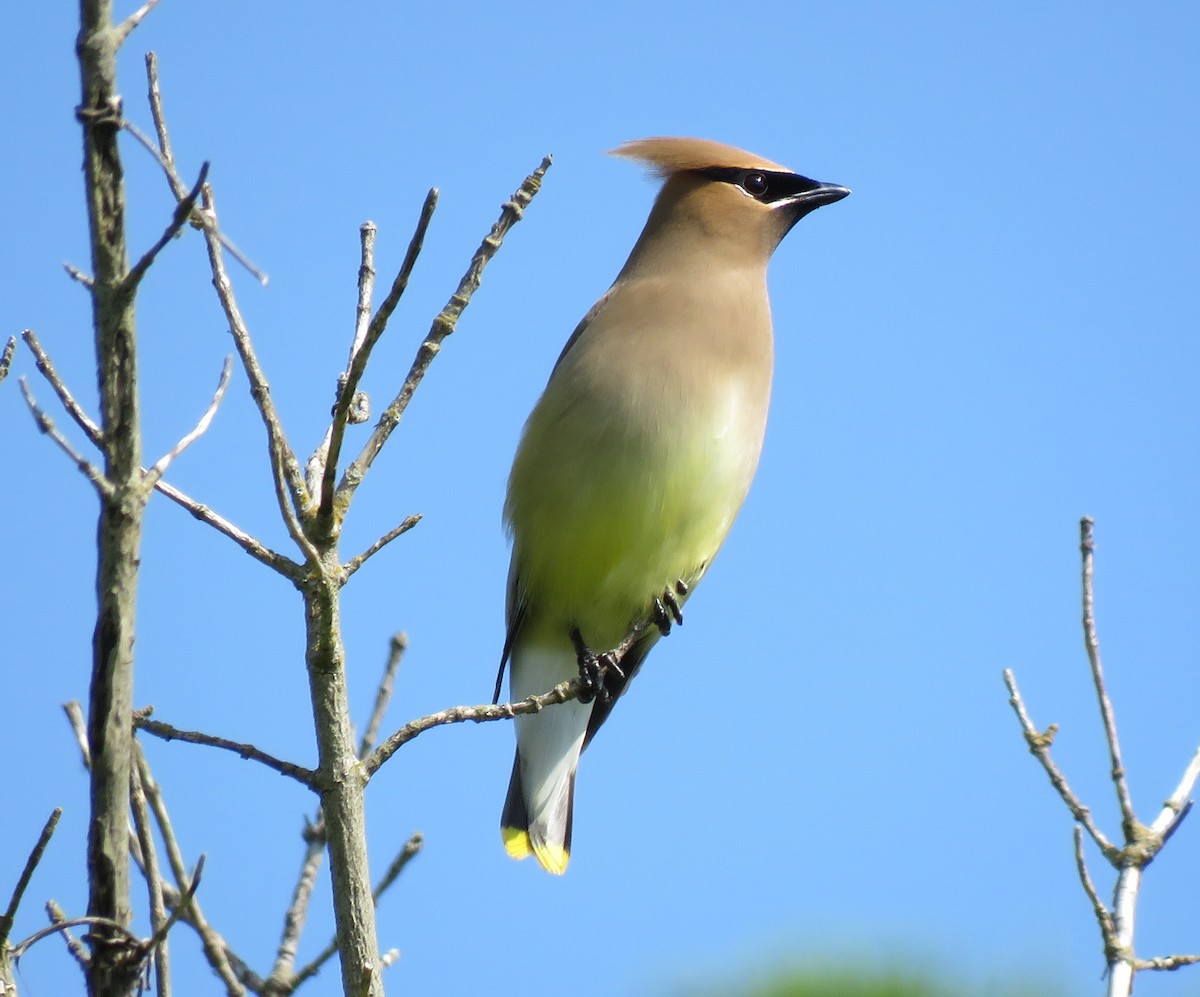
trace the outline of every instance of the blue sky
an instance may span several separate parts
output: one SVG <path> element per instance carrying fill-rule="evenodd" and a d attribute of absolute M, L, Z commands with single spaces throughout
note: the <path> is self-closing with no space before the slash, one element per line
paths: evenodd
<path fill-rule="evenodd" d="M 306 456 L 320 438 L 352 328 L 359 223 L 377 222 L 380 277 L 398 267 L 427 187 L 442 190 L 424 254 L 365 384 L 379 411 L 503 202 L 547 151 L 556 162 L 355 501 L 343 548 L 349 556 L 413 511 L 426 520 L 358 573 L 344 595 L 353 700 L 363 721 L 394 630 L 412 640 L 386 725 L 490 696 L 501 640 L 507 550 L 499 523 L 504 480 L 520 428 L 570 330 L 621 267 L 655 192 L 635 166 L 601 154 L 623 140 L 657 134 L 701 135 L 739 145 L 855 192 L 794 229 L 771 265 L 778 361 L 771 421 L 759 476 L 723 553 L 688 607 L 687 625 L 660 645 L 581 766 L 572 869 L 560 880 L 505 858 L 496 829 L 512 756 L 507 724 L 430 731 L 384 767 L 368 791 L 369 835 L 377 871 L 416 829 L 427 846 L 379 908 L 380 943 L 404 952 L 389 978 L 396 993 L 474 992 L 482 977 L 496 994 L 661 994 L 697 982 L 736 980 L 784 961 L 913 957 L 969 984 L 1035 976 L 1071 994 L 1099 993 L 1102 950 L 1071 860 L 1070 818 L 1023 745 L 999 673 L 1014 667 L 1036 722 L 1061 724 L 1055 755 L 1111 835 L 1118 823 L 1079 633 L 1077 518 L 1096 517 L 1098 622 L 1137 807 L 1152 817 L 1200 741 L 1197 596 L 1197 321 L 1200 11 L 1190 5 L 875 3 L 754 8 L 704 2 L 519 8 L 496 5 L 187 4 L 165 0 L 127 44 L 120 72 L 128 117 L 148 128 L 141 53 L 157 50 L 177 158 L 190 177 L 209 159 L 224 229 L 272 278 L 267 290 L 239 274 L 236 287 L 294 447 Z M 12 378 L 0 388 L 0 421 L 8 457 L 2 752 L 10 807 L 0 838 L 2 896 L 51 807 L 67 810 L 17 931 L 34 931 L 45 896 L 82 913 L 86 785 L 59 703 L 86 695 L 93 613 L 94 500 L 79 474 L 34 429 Z M 172 724 L 219 733 L 309 765 L 314 759 L 298 600 L 283 581 L 159 498 L 147 515 L 139 615 L 137 699 Z M 71 8 L 22 5 L 12 11 L 3 69 L 9 144 L 0 172 L 6 209 L 0 335 L 33 327 L 79 396 L 95 409 L 89 307 L 60 264 L 87 265 Z M 147 744 L 188 856 L 209 855 L 201 893 L 210 919 L 254 967 L 266 971 L 300 857 L 304 791 L 251 763 L 187 745 Z M 196 233 L 166 250 L 139 299 L 146 453 L 153 459 L 195 423 L 231 347 Z M 288 543 L 273 508 L 260 424 L 238 373 L 210 432 L 173 466 L 168 479 L 274 546 Z M 1147 874 L 1137 940 L 1141 955 L 1198 950 L 1200 828 L 1186 824 Z M 157 167 L 131 142 L 125 143 L 132 245 L 138 252 L 160 234 L 172 207 Z M 61 992 L 77 979 L 62 950 L 45 944 L 22 963 L 31 993 Z M 180 932 L 173 948 L 180 988 L 198 993 L 209 976 L 192 938 Z M 1196 973 L 1138 979 L 1139 996 L 1195 993 Z M 323 878 L 301 958 L 331 933 Z M 51 396 L 23 352 L 15 366 L 51 411 Z M 334 992 L 332 966 L 310 992 Z"/>

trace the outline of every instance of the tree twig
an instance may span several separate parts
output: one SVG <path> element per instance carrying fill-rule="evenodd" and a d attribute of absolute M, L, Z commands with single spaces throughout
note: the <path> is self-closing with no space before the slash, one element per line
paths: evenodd
<path fill-rule="evenodd" d="M 1126 774 L 1122 761 L 1113 707 L 1106 689 L 1094 614 L 1094 520 L 1084 516 L 1080 522 L 1080 548 L 1082 556 L 1082 621 L 1084 640 L 1110 755 L 1112 780 L 1122 815 L 1123 824 L 1132 827 L 1136 820 Z"/>
<path fill-rule="evenodd" d="M 404 653 L 408 646 L 408 635 L 404 632 L 397 632 L 390 640 L 389 651 L 383 675 L 379 683 L 373 708 L 361 740 L 359 750 L 359 759 L 365 759 L 374 748 L 382 722 L 392 695 L 396 675 Z"/>
<path fill-rule="evenodd" d="M 198 180 L 192 189 L 177 205 L 171 221 L 160 238 L 137 262 L 126 274 L 118 288 L 118 293 L 128 295 L 134 292 L 162 249 L 181 232 L 191 216 L 207 178 L 210 166 L 209 162 L 203 162 Z"/>
<path fill-rule="evenodd" d="M 0 384 L 7 377 L 15 351 L 17 341 L 15 336 L 11 336 L 8 340 L 0 356 Z"/>
<path fill-rule="evenodd" d="M 260 541 L 215 512 L 208 506 L 197 501 L 169 483 L 160 480 L 155 483 L 156 489 L 186 510 L 195 518 L 205 523 L 232 540 L 247 553 L 268 567 L 295 582 L 300 578 L 303 572 L 303 566 L 266 546 Z"/>
<path fill-rule="evenodd" d="M 69 952 L 81 969 L 86 973 L 89 957 L 82 943 L 76 939 L 68 927 L 64 926 L 67 919 L 65 914 L 56 902 L 51 899 L 46 902 L 45 909 L 50 922 L 60 928 L 60 933 Z"/>
<path fill-rule="evenodd" d="M 176 458 L 207 430 L 214 417 L 229 383 L 232 367 L 232 358 L 227 356 L 225 359 L 217 388 L 209 405 L 193 429 L 182 438 L 146 472 L 146 479 L 148 483 L 156 485 L 171 463 Z"/>
<path fill-rule="evenodd" d="M 405 520 L 378 539 L 368 548 L 361 553 L 353 557 L 342 566 L 341 583 L 345 584 L 366 561 L 388 544 L 414 527 L 422 520 L 421 514 L 414 514 L 405 518 Z"/>
<path fill-rule="evenodd" d="M 38 405 L 24 377 L 20 377 L 18 381 L 26 403 L 40 432 L 50 437 L 102 496 L 110 496 L 114 494 L 115 488 L 99 469 L 76 450 L 57 428 L 56 424 Z"/>
<path fill-rule="evenodd" d="M 56 807 L 45 823 L 36 843 L 28 856 L 24 867 L 11 896 L 9 904 L 4 914 L 0 916 L 0 949 L 6 947 L 20 903 L 36 868 L 40 862 L 63 812 L 61 807 Z"/>
<path fill-rule="evenodd" d="M 150 921 L 153 936 L 146 948 L 154 957 L 157 997 L 170 997 L 170 961 L 166 930 L 168 918 L 163 896 L 163 884 L 160 876 L 157 855 L 145 792 L 138 765 L 131 766 L 131 800 L 135 830 L 143 860 L 144 880 L 147 886 Z"/>
<path fill-rule="evenodd" d="M 347 504 L 390 435 L 398 424 L 416 389 L 441 347 L 442 341 L 454 331 L 458 320 L 480 283 L 487 264 L 499 248 L 506 234 L 523 216 L 525 209 L 540 189 L 544 175 L 551 165 L 551 157 L 547 156 L 525 180 L 510 200 L 503 205 L 500 217 L 479 247 L 455 292 L 435 319 L 426 338 L 419 348 L 402 387 L 381 417 L 366 445 L 345 471 L 337 488 L 336 502 L 340 505 Z"/>
<path fill-rule="evenodd" d="M 364 226 L 362 234 L 363 261 L 360 271 L 358 318 L 354 344 L 344 380 L 340 385 L 328 438 L 329 442 L 322 461 L 319 516 L 336 526 L 338 519 L 334 512 L 335 484 L 342 443 L 352 403 L 374 347 L 383 335 L 389 320 L 408 284 L 438 200 L 438 191 L 434 187 L 427 194 L 404 259 L 388 293 L 375 315 L 364 329 L 361 325 L 365 307 L 369 311 L 373 276 L 372 255 L 374 232 Z"/>
<path fill-rule="evenodd" d="M 310 769 L 277 758 L 248 743 L 241 743 L 196 731 L 183 730 L 162 722 L 150 719 L 143 710 L 134 714 L 134 728 L 168 741 L 177 740 L 189 743 L 214 747 L 237 754 L 242 758 L 256 761 L 312 789 L 317 790 L 317 773 Z"/>
<path fill-rule="evenodd" d="M 288 442 L 265 375 L 259 363 L 224 265 L 221 244 L 206 228 L 205 233 L 213 281 L 244 369 L 251 386 L 251 394 L 267 432 L 269 454 L 278 507 L 290 534 L 309 562 L 317 563 L 319 556 L 299 520 L 308 515 L 311 498 L 304 480 L 295 453 Z M 204 188 L 204 207 L 216 218 L 215 202 L 211 187 Z"/>
<path fill-rule="evenodd" d="M 103 437 L 99 427 L 76 400 L 62 379 L 49 356 L 42 347 L 38 338 L 31 329 L 27 329 L 22 334 L 23 340 L 34 355 L 37 369 L 52 388 L 63 406 L 93 445 L 103 450 Z"/>
<path fill-rule="evenodd" d="M 1050 749 L 1057 726 L 1053 725 L 1044 733 L 1040 732 L 1031 720 L 1017 686 L 1015 676 L 1011 669 L 1004 669 L 1003 678 L 1010 695 L 1010 704 L 1017 715 L 1030 751 L 1042 766 L 1055 789 L 1074 817 L 1086 830 L 1109 861 L 1115 861 L 1121 851 L 1111 843 L 1097 825 L 1091 812 L 1070 789 L 1065 777 L 1051 756 Z"/>
<path fill-rule="evenodd" d="M 225 985 L 227 997 L 245 997 L 245 987 L 231 965 L 236 959 L 223 938 L 209 925 L 195 896 L 196 886 L 195 875 L 190 873 L 186 866 L 160 789 L 152 774 L 141 745 L 135 741 L 135 761 L 148 804 L 160 833 L 176 886 L 163 885 L 164 899 L 171 908 L 173 917 L 178 917 L 195 930 L 200 937 L 204 953 L 210 964 Z M 196 875 L 203 869 L 203 855 L 196 865 Z"/>

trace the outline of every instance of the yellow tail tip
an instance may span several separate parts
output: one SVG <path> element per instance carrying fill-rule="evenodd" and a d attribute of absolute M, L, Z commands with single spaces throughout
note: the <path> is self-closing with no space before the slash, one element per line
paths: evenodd
<path fill-rule="evenodd" d="M 534 856 L 543 869 L 555 875 L 562 875 L 566 871 L 569 861 L 569 851 L 564 847 L 545 844 L 535 844 L 531 839 L 527 830 L 516 828 L 502 827 L 502 837 L 506 853 L 514 859 L 521 860 Z"/>

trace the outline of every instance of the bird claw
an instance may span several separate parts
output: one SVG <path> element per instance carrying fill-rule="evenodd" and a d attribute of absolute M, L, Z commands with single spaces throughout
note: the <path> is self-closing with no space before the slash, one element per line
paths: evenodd
<path fill-rule="evenodd" d="M 612 673 L 623 681 L 625 676 L 612 652 L 596 654 L 585 644 L 578 628 L 572 628 L 570 635 L 576 653 L 580 678 L 583 684 L 577 700 L 585 704 L 597 699 L 602 703 L 611 702 L 612 696 L 605 683 L 606 674 Z"/>
<path fill-rule="evenodd" d="M 681 605 L 677 596 L 683 596 L 688 592 L 688 586 L 681 580 L 677 580 L 673 590 L 669 588 L 664 590 L 661 596 L 654 599 L 652 605 L 652 620 L 656 625 L 663 636 L 667 636 L 670 632 L 672 624 L 683 625 L 683 615 Z"/>

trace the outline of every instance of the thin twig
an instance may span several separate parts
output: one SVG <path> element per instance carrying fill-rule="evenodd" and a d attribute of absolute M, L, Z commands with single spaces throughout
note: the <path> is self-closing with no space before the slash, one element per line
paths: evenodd
<path fill-rule="evenodd" d="M 45 938 L 73 927 L 88 926 L 104 927 L 123 936 L 123 941 L 133 947 L 140 946 L 141 940 L 125 926 L 114 920 L 99 916 L 85 916 L 54 923 L 36 932 L 11 948 L 10 954 L 15 963 L 30 947 Z"/>
<path fill-rule="evenodd" d="M 30 390 L 26 379 L 22 376 L 19 381 L 24 398 L 40 432 L 49 435 L 91 483 L 101 495 L 110 496 L 115 493 L 115 488 L 97 467 L 75 450 L 57 428 L 53 420 L 40 409 Z"/>
<path fill-rule="evenodd" d="M 1106 688 L 1100 654 L 1094 614 L 1094 543 L 1093 534 L 1094 520 L 1084 516 L 1080 522 L 1080 547 L 1082 558 L 1082 618 L 1084 639 L 1110 754 L 1111 774 L 1122 815 L 1123 823 L 1128 829 L 1137 824 L 1120 750 L 1113 707 Z"/>
<path fill-rule="evenodd" d="M 419 832 L 413 834 L 390 864 L 384 875 L 373 891 L 373 897 L 377 904 L 385 892 L 392 886 L 409 862 L 422 850 L 424 843 L 423 835 Z"/>
<path fill-rule="evenodd" d="M 91 443 L 99 449 L 103 449 L 103 437 L 100 428 L 87 414 L 71 393 L 35 334 L 32 330 L 27 329 L 22 334 L 22 338 L 35 357 L 36 367 L 50 385 L 63 406 L 86 435 Z"/>
<path fill-rule="evenodd" d="M 160 480 L 154 484 L 156 489 L 186 510 L 195 518 L 209 525 L 236 543 L 247 553 L 265 565 L 294 581 L 303 574 L 303 566 L 266 546 L 260 541 L 216 513 L 208 506 L 198 502 L 171 484 Z"/>
<path fill-rule="evenodd" d="M 1106 963 L 1113 962 L 1112 953 L 1116 946 L 1116 934 L 1111 915 L 1101 899 L 1088 871 L 1083 846 L 1082 827 L 1077 823 L 1074 828 L 1074 849 L 1077 871 L 1084 890 L 1092 904 L 1094 913 L 1100 926 L 1106 951 Z"/>
<path fill-rule="evenodd" d="M 354 346 L 344 381 L 340 386 L 329 435 L 329 445 L 324 458 L 319 515 L 323 518 L 333 516 L 335 525 L 345 513 L 346 504 L 341 505 L 338 516 L 334 512 L 335 485 L 342 444 L 351 406 L 374 347 L 385 332 L 388 322 L 408 284 L 438 200 L 438 191 L 434 187 L 427 194 L 402 264 L 385 299 L 365 329 L 361 328 L 364 303 L 368 309 L 373 276 L 372 255 L 374 233 L 364 227 L 362 243 L 363 264 L 360 268 L 360 285 L 358 319 Z"/>
<path fill-rule="evenodd" d="M 163 896 L 163 884 L 159 871 L 158 861 L 146 796 L 138 764 L 131 766 L 130 792 L 135 829 L 143 859 L 142 866 L 147 887 L 150 922 L 153 936 L 157 938 L 161 932 L 162 936 L 158 943 L 147 947 L 152 948 L 155 966 L 156 986 L 157 997 L 170 997 L 170 961 L 165 926 L 169 923 Z"/>
<path fill-rule="evenodd" d="M 167 936 L 172 928 L 180 919 L 184 911 L 188 908 L 201 881 L 206 860 L 206 854 L 201 854 L 190 877 L 190 882 L 186 892 L 178 901 L 169 918 L 157 928 L 151 938 L 144 943 L 144 947 L 147 952 L 153 950 L 165 944 Z"/>
<path fill-rule="evenodd" d="M 235 959 L 222 937 L 209 926 L 195 897 L 195 884 L 186 866 L 160 789 L 152 774 L 140 742 L 134 740 L 135 761 L 150 809 L 154 816 L 176 884 L 174 888 L 164 885 L 164 897 L 174 914 L 198 932 L 206 958 L 225 985 L 227 997 L 244 997 L 246 991 L 230 963 Z"/>
<path fill-rule="evenodd" d="M 144 5 L 115 27 L 114 31 L 116 35 L 118 45 L 122 44 L 128 36 L 141 22 L 144 18 L 157 4 L 160 0 L 148 0 Z"/>
<path fill-rule="evenodd" d="M 69 277 L 76 281 L 89 290 L 94 286 L 94 282 L 93 278 L 69 263 L 64 263 L 63 266 Z"/>
<path fill-rule="evenodd" d="M 1191 759 L 1180 782 L 1169 798 L 1164 802 L 1162 810 L 1150 826 L 1150 830 L 1165 842 L 1186 816 L 1191 806 L 1190 797 L 1200 776 L 1200 748 Z"/>
<path fill-rule="evenodd" d="M 345 584 L 349 579 L 367 560 L 392 541 L 411 529 L 422 520 L 422 514 L 414 514 L 407 517 L 404 521 L 374 542 L 371 546 L 361 553 L 353 557 L 342 566 L 341 584 Z"/>
<path fill-rule="evenodd" d="M 1079 799 L 1070 788 L 1065 777 L 1050 755 L 1050 747 L 1057 728 L 1053 726 L 1045 733 L 1041 733 L 1033 723 L 1027 711 L 1017 686 L 1015 676 L 1011 669 L 1004 669 L 1003 677 L 1010 696 L 1010 702 L 1019 720 L 1025 739 L 1030 751 L 1042 766 L 1055 789 L 1074 817 L 1085 828 L 1108 860 L 1113 863 L 1119 858 L 1120 850 L 1110 842 L 1097 825 L 1089 809 Z"/>
<path fill-rule="evenodd" d="M 175 200 L 180 201 L 186 196 L 187 188 L 180 177 L 174 160 L 162 106 L 161 92 L 159 87 L 156 54 L 149 51 L 146 56 L 146 64 L 148 83 L 148 99 L 158 140 L 158 146 L 135 125 L 126 119 L 119 123 L 156 159 L 162 169 Z M 269 283 L 269 276 L 250 261 L 226 235 L 216 227 L 215 219 L 201 209 L 195 209 L 191 215 L 190 220 L 194 227 L 206 230 L 221 242 L 227 252 L 264 287 Z"/>
<path fill-rule="evenodd" d="M 291 993 L 294 989 L 294 969 L 299 943 L 307 918 L 307 911 L 320 867 L 325 856 L 325 839 L 323 834 L 307 834 L 306 839 L 306 850 L 292 898 L 284 918 L 284 927 L 282 931 L 274 965 L 268 978 L 268 985 L 278 990 Z"/>
<path fill-rule="evenodd" d="M 15 351 L 17 341 L 15 336 L 11 336 L 7 342 L 2 353 L 0 353 L 0 383 L 7 377 Z"/>
<path fill-rule="evenodd" d="M 582 678 L 576 677 L 560 683 L 546 693 L 532 696 L 520 701 L 510 703 L 455 707 L 422 717 L 406 724 L 392 734 L 362 762 L 363 775 L 369 779 L 402 746 L 424 732 L 435 727 L 469 721 L 477 723 L 508 719 L 518 716 L 536 713 L 549 706 L 577 699 L 588 687 Z"/>
<path fill-rule="evenodd" d="M 209 405 L 194 428 L 179 441 L 175 446 L 156 462 L 146 474 L 145 480 L 151 484 L 157 484 L 171 463 L 176 458 L 207 430 L 214 417 L 229 383 L 232 367 L 232 357 L 226 356 L 217 388 Z"/>
<path fill-rule="evenodd" d="M 203 162 L 198 180 L 191 190 L 177 205 L 171 221 L 160 238 L 137 262 L 128 272 L 117 290 L 119 293 L 128 295 L 134 292 L 161 250 L 181 232 L 191 216 L 207 178 L 210 166 L 209 162 Z"/>
<path fill-rule="evenodd" d="M 134 717 L 134 728 L 168 741 L 177 740 L 189 743 L 214 747 L 235 753 L 244 759 L 254 760 L 284 775 L 296 780 L 310 789 L 317 790 L 317 773 L 310 769 L 278 759 L 250 744 L 237 742 L 196 731 L 183 730 L 162 722 L 150 719 L 140 710 Z"/>
<path fill-rule="evenodd" d="M 48 917 L 52 924 L 60 927 L 60 931 L 69 952 L 80 967 L 86 972 L 89 959 L 88 953 L 83 945 L 72 933 L 67 927 L 62 927 L 67 920 L 66 915 L 53 899 L 46 901 L 45 908 Z"/>
<path fill-rule="evenodd" d="M 251 388 L 251 394 L 267 431 L 269 456 L 278 507 L 292 538 L 310 563 L 318 563 L 319 555 L 305 533 L 299 517 L 308 515 L 311 499 L 295 454 L 288 442 L 277 410 L 271 397 L 269 385 L 259 363 L 224 264 L 220 244 L 207 229 L 205 233 L 214 284 Z M 211 187 L 204 188 L 204 207 L 216 217 L 215 204 Z"/>
<path fill-rule="evenodd" d="M 392 885 L 409 862 L 423 847 L 423 836 L 417 832 L 408 840 L 389 866 L 383 877 L 371 893 L 376 905 L 383 893 Z M 287 993 L 293 993 L 304 983 L 318 973 L 321 968 L 338 950 L 338 944 L 335 936 L 321 952 L 295 974 L 288 983 Z M 381 955 L 381 962 L 385 967 L 392 964 L 399 955 L 394 949 Z"/>
<path fill-rule="evenodd" d="M 4 948 L 11 932 L 20 903 L 36 868 L 40 862 L 63 812 L 61 807 L 56 807 L 45 823 L 36 843 L 30 853 L 12 894 L 7 910 L 0 918 L 0 949 Z"/>
<path fill-rule="evenodd" d="M 543 176 L 552 163 L 547 155 L 536 170 L 528 176 L 510 200 L 503 205 L 500 217 L 476 252 L 457 289 L 433 322 L 429 334 L 419 348 L 401 389 L 381 417 L 366 445 L 346 470 L 337 488 L 336 504 L 346 505 L 390 435 L 397 426 L 415 391 L 441 347 L 442 341 L 454 331 L 457 322 L 480 283 L 485 267 L 500 247 L 506 233 L 523 215 L 525 209 L 540 189 Z"/>
<path fill-rule="evenodd" d="M 147 97 L 156 131 L 158 143 L 158 150 L 154 150 L 152 146 L 148 146 L 156 153 L 161 150 L 162 163 L 177 200 L 182 196 L 182 183 L 179 179 L 167 128 L 159 83 L 156 52 L 148 51 L 145 56 L 148 90 Z"/>
<path fill-rule="evenodd" d="M 381 725 L 393 692 L 395 678 L 404 653 L 408 646 L 408 635 L 403 632 L 397 632 L 391 639 L 384 673 L 377 688 L 376 699 L 359 747 L 359 758 L 364 759 L 370 754 L 376 742 Z"/>

